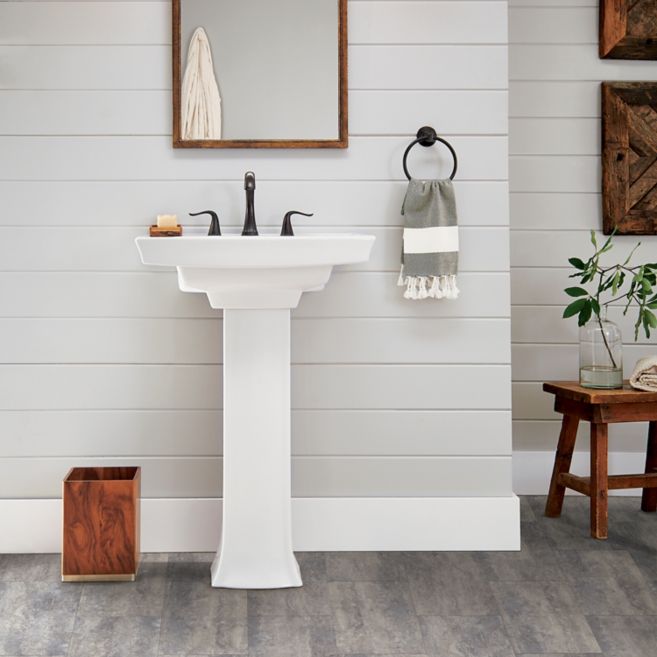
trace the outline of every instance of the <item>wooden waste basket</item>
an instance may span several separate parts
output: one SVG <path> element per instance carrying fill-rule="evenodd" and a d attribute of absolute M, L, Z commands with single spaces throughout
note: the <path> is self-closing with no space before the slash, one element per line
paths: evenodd
<path fill-rule="evenodd" d="M 141 467 L 75 467 L 70 470 L 63 482 L 63 526 L 62 581 L 134 581 L 138 570 L 140 551 L 140 487 Z"/>

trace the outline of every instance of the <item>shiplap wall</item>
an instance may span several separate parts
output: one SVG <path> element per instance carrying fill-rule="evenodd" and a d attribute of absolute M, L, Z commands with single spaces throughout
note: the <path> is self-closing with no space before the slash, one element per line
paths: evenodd
<path fill-rule="evenodd" d="M 315 212 L 313 230 L 361 230 L 377 235 L 372 259 L 365 265 L 335 272 L 325 292 L 305 295 L 293 316 L 293 491 L 295 496 L 510 496 L 510 326 L 507 155 L 507 1 L 354 1 L 349 2 L 350 148 L 345 151 L 275 151 L 173 150 L 171 146 L 170 5 L 165 2 L 1 2 L 0 12 L 0 498 L 59 497 L 61 478 L 71 464 L 142 464 L 145 498 L 219 497 L 220 491 L 221 321 L 203 296 L 179 293 L 174 273 L 150 270 L 140 264 L 133 241 L 159 212 L 175 212 L 186 221 L 186 212 L 215 207 L 224 225 L 240 225 L 243 215 L 243 173 L 252 168 L 257 176 L 256 210 L 259 226 L 275 226 L 291 206 Z M 418 127 L 429 123 L 450 139 L 459 154 L 458 198 L 462 228 L 460 300 L 414 303 L 403 300 L 396 283 L 400 246 L 399 211 L 405 188 L 400 156 Z M 451 165 L 445 152 L 413 152 L 411 165 L 417 176 L 447 173 Z"/>
<path fill-rule="evenodd" d="M 590 255 L 589 229 L 601 231 L 600 104 L 600 82 L 604 80 L 657 80 L 657 63 L 648 61 L 604 60 L 598 59 L 598 0 L 510 0 L 510 152 L 513 378 L 514 447 L 517 458 L 518 492 L 544 492 L 552 455 L 558 433 L 558 420 L 552 409 L 553 397 L 540 391 L 542 380 L 578 378 L 577 321 L 560 319 L 567 299 L 562 290 L 570 284 L 567 257 Z M 633 317 L 623 318 L 620 309 L 614 308 L 609 316 L 623 328 L 625 375 L 629 375 L 637 359 L 656 350 L 654 338 L 633 343 Z M 645 449 L 647 428 L 643 423 L 612 426 L 610 449 L 619 452 L 637 452 Z M 542 466 L 531 471 L 541 477 L 533 480 L 518 469 L 539 462 L 523 458 L 522 451 L 547 451 Z M 643 236 L 636 260 L 654 260 L 657 238 Z M 618 236 L 611 257 L 623 258 L 639 238 Z M 588 449 L 587 426 L 581 427 L 578 449 Z M 641 467 L 639 454 L 632 462 Z"/>

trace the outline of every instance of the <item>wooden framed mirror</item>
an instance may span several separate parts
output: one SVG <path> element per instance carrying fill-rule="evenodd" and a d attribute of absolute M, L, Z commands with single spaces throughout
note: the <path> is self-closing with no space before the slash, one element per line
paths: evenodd
<path fill-rule="evenodd" d="M 173 82 L 173 148 L 344 148 L 348 147 L 347 52 L 347 0 L 172 0 Z"/>

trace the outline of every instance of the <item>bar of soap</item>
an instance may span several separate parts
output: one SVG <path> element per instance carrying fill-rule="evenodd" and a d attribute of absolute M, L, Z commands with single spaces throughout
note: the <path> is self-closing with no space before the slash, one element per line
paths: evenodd
<path fill-rule="evenodd" d="M 157 215 L 157 228 L 174 228 L 178 226 L 177 219 L 177 215 Z"/>

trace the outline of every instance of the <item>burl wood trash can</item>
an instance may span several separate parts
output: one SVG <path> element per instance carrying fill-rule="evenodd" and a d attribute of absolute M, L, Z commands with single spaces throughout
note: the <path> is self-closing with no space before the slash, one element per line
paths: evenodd
<path fill-rule="evenodd" d="M 138 570 L 140 551 L 140 489 L 141 469 L 137 467 L 77 467 L 70 470 L 63 482 L 63 526 L 62 581 L 134 581 Z"/>

